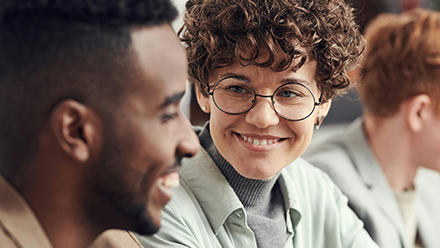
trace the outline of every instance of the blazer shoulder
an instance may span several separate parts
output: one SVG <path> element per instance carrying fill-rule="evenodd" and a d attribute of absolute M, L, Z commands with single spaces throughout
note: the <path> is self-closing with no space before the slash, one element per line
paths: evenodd
<path fill-rule="evenodd" d="M 332 179 L 334 178 L 347 177 L 346 173 L 349 171 L 354 172 L 355 159 L 354 156 L 348 147 L 344 142 L 337 140 L 329 140 L 328 142 L 316 144 L 306 151 L 302 157 L 314 166 L 320 169 L 330 176 Z"/>

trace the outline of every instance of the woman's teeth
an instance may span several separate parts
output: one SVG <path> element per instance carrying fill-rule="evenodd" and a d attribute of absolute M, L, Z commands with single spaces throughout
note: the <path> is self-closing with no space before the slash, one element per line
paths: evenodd
<path fill-rule="evenodd" d="M 240 135 L 243 140 L 253 144 L 256 145 L 269 145 L 277 142 L 279 140 L 275 139 L 270 140 L 266 139 L 252 139 L 251 137 L 247 137 L 243 135 Z"/>

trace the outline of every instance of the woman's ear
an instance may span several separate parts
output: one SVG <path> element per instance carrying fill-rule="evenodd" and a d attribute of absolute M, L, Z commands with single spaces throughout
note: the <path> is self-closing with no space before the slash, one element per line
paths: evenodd
<path fill-rule="evenodd" d="M 199 105 L 203 112 L 208 113 L 210 113 L 210 105 L 209 98 L 208 96 L 204 96 L 201 92 L 200 89 L 196 88 L 195 92 L 196 92 L 197 101 Z"/>
<path fill-rule="evenodd" d="M 328 100 L 328 101 L 319 105 L 316 110 L 316 119 L 314 123 L 316 124 L 315 128 L 317 131 L 320 127 L 324 119 L 328 113 L 331 105 L 331 99 Z"/>
<path fill-rule="evenodd" d="M 328 100 L 327 101 L 327 102 L 320 104 L 317 108 L 317 119 L 320 116 L 322 116 L 322 118 L 325 118 L 327 115 L 331 106 L 331 104 L 332 100 L 330 99 Z"/>

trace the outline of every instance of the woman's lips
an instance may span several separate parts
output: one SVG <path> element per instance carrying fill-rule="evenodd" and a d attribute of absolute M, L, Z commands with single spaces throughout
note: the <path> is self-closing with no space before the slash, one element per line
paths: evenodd
<path fill-rule="evenodd" d="M 237 137 L 245 147 L 252 151 L 261 152 L 269 151 L 270 150 L 279 145 L 281 142 L 285 140 L 284 138 L 280 138 L 275 136 L 261 136 L 249 134 L 245 134 L 235 133 Z"/>

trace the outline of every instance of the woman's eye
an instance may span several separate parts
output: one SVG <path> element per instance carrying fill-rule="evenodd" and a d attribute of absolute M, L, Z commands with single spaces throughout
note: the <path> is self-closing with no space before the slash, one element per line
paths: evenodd
<path fill-rule="evenodd" d="M 235 93 L 241 93 L 246 90 L 242 87 L 240 86 L 230 86 L 227 88 Z"/>
<path fill-rule="evenodd" d="M 284 90 L 280 92 L 280 96 L 283 97 L 288 98 L 295 97 L 299 97 L 300 95 L 295 92 L 291 91 Z"/>

